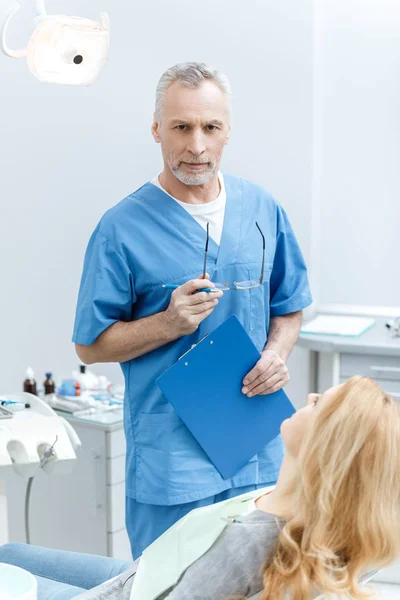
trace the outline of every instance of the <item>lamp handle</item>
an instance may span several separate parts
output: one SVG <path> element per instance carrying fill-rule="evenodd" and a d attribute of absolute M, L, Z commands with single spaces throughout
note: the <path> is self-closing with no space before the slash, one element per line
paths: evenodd
<path fill-rule="evenodd" d="M 20 8 L 20 4 L 17 4 L 14 8 L 10 13 L 4 24 L 2 31 L 1 40 L 1 48 L 4 53 L 8 56 L 12 58 L 19 58 L 27 56 L 27 48 L 23 49 L 14 50 L 8 47 L 6 43 L 6 35 L 8 27 L 10 21 L 14 15 Z"/>

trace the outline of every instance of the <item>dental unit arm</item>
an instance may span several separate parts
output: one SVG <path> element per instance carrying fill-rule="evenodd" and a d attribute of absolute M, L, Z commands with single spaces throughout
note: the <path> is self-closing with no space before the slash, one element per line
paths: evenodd
<path fill-rule="evenodd" d="M 36 396 L 26 393 L 14 394 L 0 397 L 12 402 L 22 403 L 31 406 L 13 414 L 12 418 L 0 419 L 0 480 L 4 471 L 12 468 L 23 477 L 34 477 L 40 467 L 49 475 L 54 472 L 69 472 L 71 464 L 76 458 L 76 451 L 81 445 L 79 438 L 69 422 L 59 416 L 42 400 Z"/>
<path fill-rule="evenodd" d="M 12 18 L 20 8 L 20 5 L 17 3 L 13 10 L 9 14 L 3 26 L 1 44 L 3 52 L 8 56 L 12 58 L 19 58 L 26 57 L 28 53 L 27 48 L 23 49 L 13 50 L 7 46 L 6 41 L 6 35 L 8 28 L 10 22 Z M 44 4 L 44 0 L 36 0 L 36 10 L 38 14 L 35 21 L 38 21 L 48 16 Z"/>

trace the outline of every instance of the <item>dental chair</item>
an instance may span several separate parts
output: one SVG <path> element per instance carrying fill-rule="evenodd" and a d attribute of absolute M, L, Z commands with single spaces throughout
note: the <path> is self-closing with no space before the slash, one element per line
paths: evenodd
<path fill-rule="evenodd" d="M 0 562 L 21 568 L 35 576 L 38 587 L 38 598 L 42 598 L 44 593 L 46 600 L 71 600 L 82 594 L 86 593 L 82 600 L 91 600 L 90 590 L 119 575 L 131 566 L 131 562 L 93 555 L 65 552 L 57 550 L 53 550 L 17 543 L 11 543 L 0 547 Z M 362 582 L 367 583 L 379 572 L 375 570 L 369 572 L 362 577 Z M 249 600 L 261 600 L 262 592 L 248 599 Z M 327 600 L 324 596 L 320 595 L 313 600 Z M 121 596 L 121 600 L 129 600 L 129 593 L 126 598 Z M 36 596 L 30 596 L 28 600 L 36 600 Z M 65 585 L 59 583 L 59 579 L 65 582 Z M 12 599 L 20 600 L 18 596 L 12 597 Z M 85 569 L 79 568 L 84 563 Z M 25 600 L 25 597 L 21 596 L 21 600 Z M 50 572 L 52 579 L 48 578 Z"/>

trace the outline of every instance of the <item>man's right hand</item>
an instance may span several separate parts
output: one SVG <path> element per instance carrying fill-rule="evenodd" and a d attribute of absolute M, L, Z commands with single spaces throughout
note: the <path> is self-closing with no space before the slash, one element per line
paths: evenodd
<path fill-rule="evenodd" d="M 221 290 L 214 292 L 197 292 L 197 290 L 204 288 L 215 288 L 214 284 L 201 276 L 201 278 L 191 280 L 176 289 L 172 292 L 170 304 L 164 314 L 167 324 L 179 337 L 190 334 L 196 331 L 200 323 L 210 315 L 218 303 L 218 299 L 224 294 Z"/>

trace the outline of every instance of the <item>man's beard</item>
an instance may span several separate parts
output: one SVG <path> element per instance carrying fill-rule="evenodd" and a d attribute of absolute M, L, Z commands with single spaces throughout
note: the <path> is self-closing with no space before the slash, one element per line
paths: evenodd
<path fill-rule="evenodd" d="M 216 173 L 217 167 L 215 163 L 211 162 L 205 167 L 205 171 L 199 172 L 200 173 L 195 172 L 189 173 L 184 171 L 181 167 L 182 161 L 177 162 L 177 163 L 172 160 L 168 161 L 168 165 L 170 169 L 177 179 L 186 185 L 203 185 L 209 182 Z M 194 161 L 190 161 L 194 164 L 199 164 Z"/>

